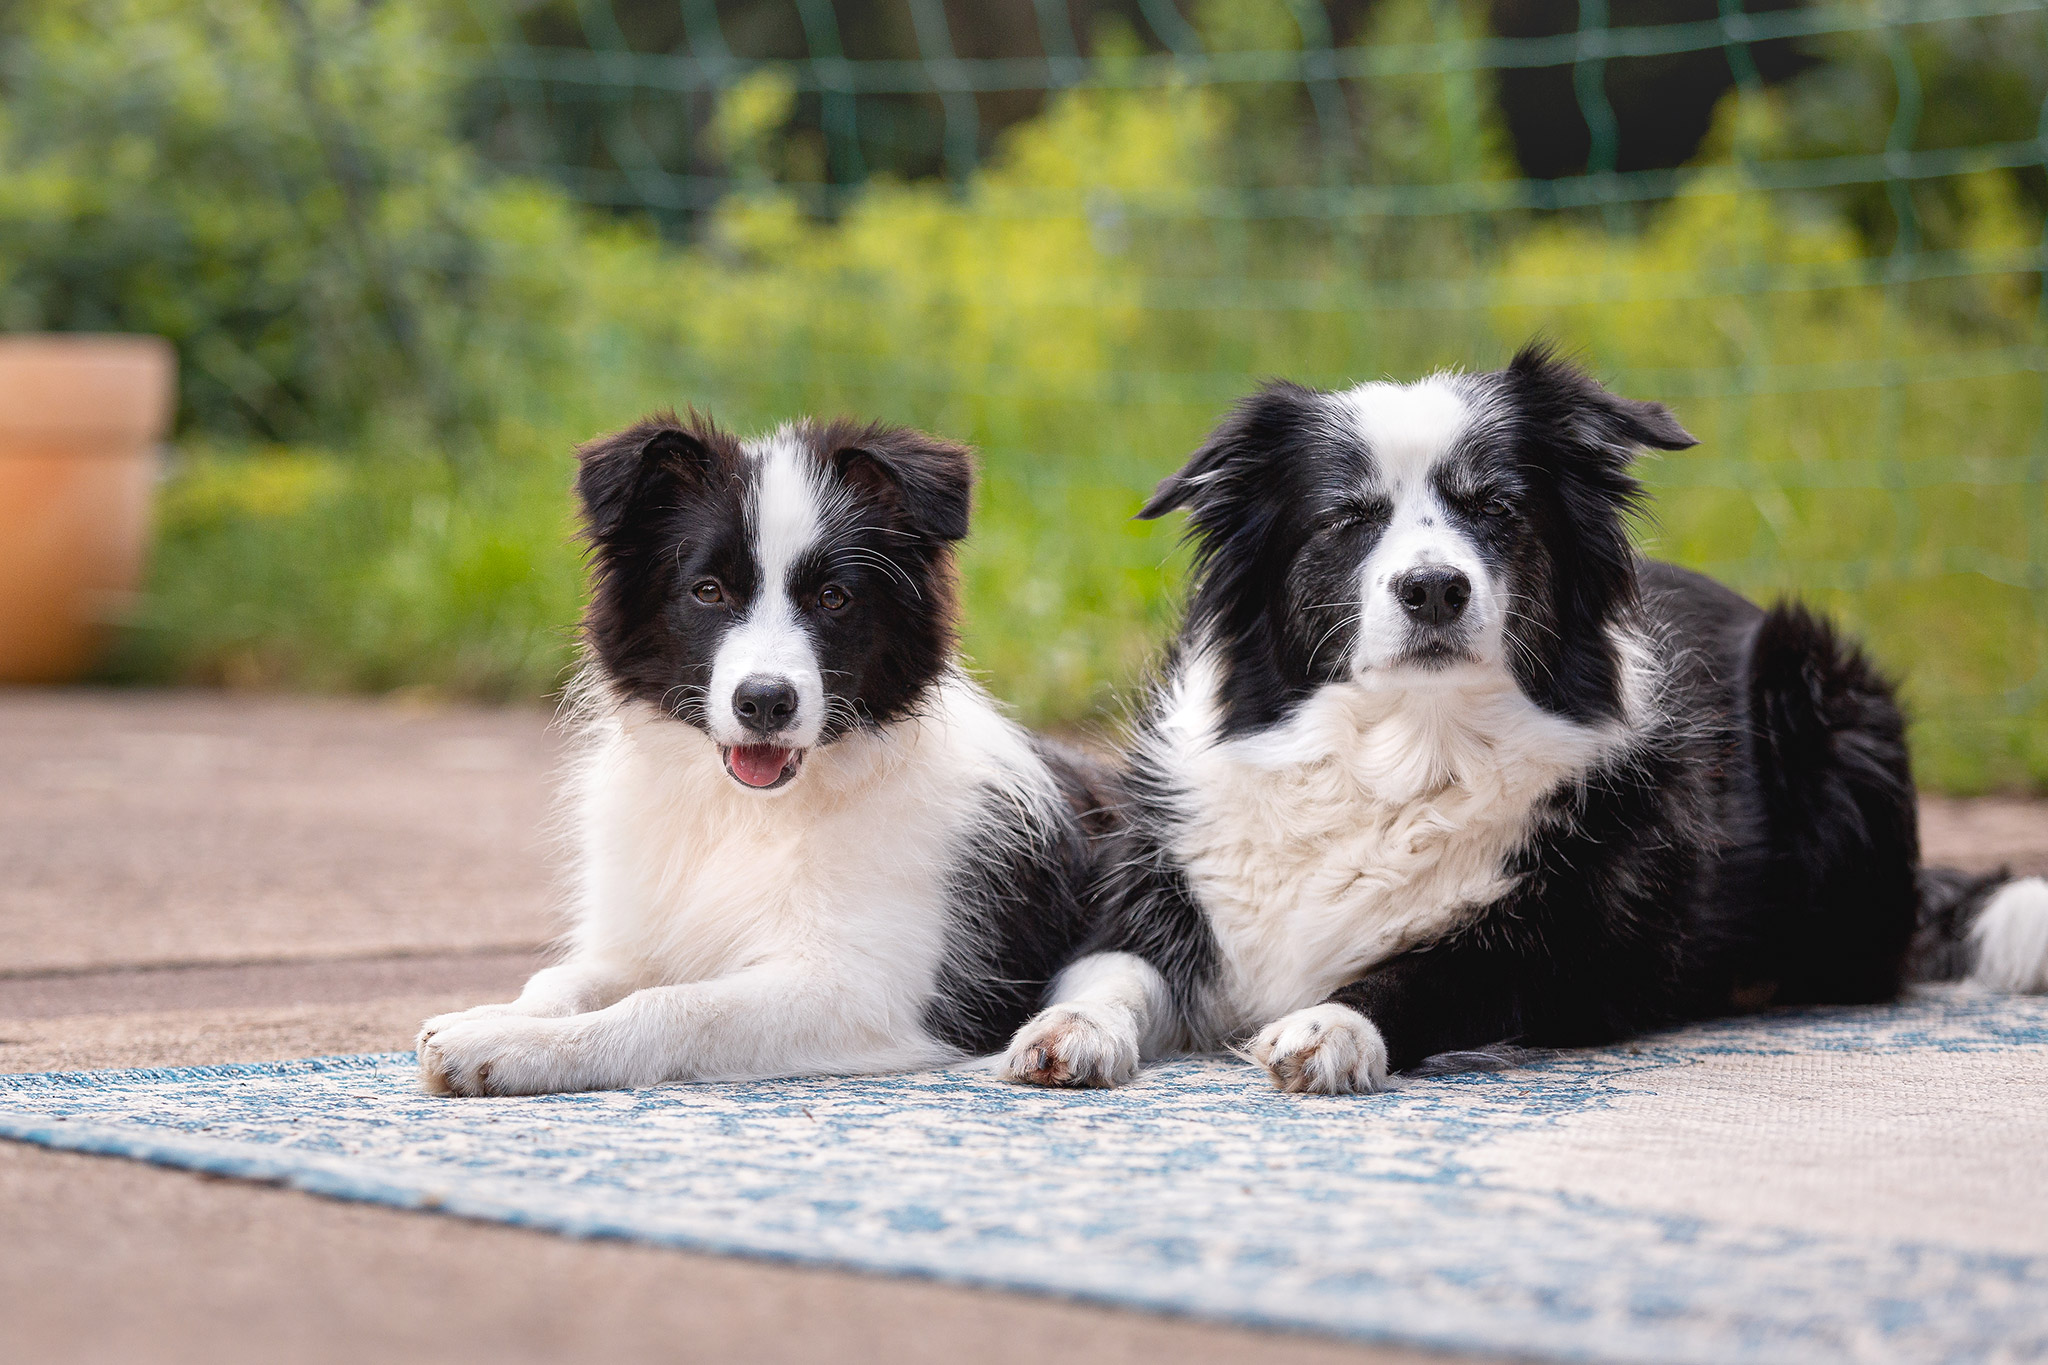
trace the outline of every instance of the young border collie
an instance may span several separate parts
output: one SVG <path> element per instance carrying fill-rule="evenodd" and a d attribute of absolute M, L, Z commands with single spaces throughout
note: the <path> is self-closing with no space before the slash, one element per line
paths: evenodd
<path fill-rule="evenodd" d="M 1110 1085 L 1129 1079 L 1145 1056 L 1242 1044 L 1285 1091 L 1371 1091 L 1428 1058 L 1505 1043 L 1591 1045 L 1660 1025 L 1778 1003 L 1883 1001 L 1897 994 L 1914 958 L 1925 975 L 1971 975 L 2007 990 L 2048 990 L 2048 883 L 1917 872 L 1916 804 L 1893 689 L 1828 623 L 1791 604 L 1763 611 L 1708 578 L 1637 557 L 1624 524 L 1643 496 L 1628 467 L 1638 448 L 1682 449 L 1695 443 L 1662 405 L 1620 399 L 1538 347 L 1501 370 L 1326 392 L 1275 383 L 1244 402 L 1138 515 L 1189 508 L 1196 569 L 1185 626 L 1138 721 L 1098 894 L 1104 922 L 1004 1060 L 1008 1077 L 1048 1085 Z"/>
<path fill-rule="evenodd" d="M 965 448 L 894 427 L 795 423 L 742 443 L 694 414 L 656 417 L 583 448 L 578 486 L 595 573 L 579 707 L 585 750 L 571 791 L 581 882 L 567 959 L 534 975 L 517 1001 L 429 1019 L 417 1040 L 422 1081 L 431 1092 L 498 1095 L 923 1067 L 1000 1050 L 1083 940 L 1088 814 L 1097 803 L 1086 766 L 1017 727 L 953 662 L 956 597 L 951 546 L 968 532 L 971 468 Z"/>

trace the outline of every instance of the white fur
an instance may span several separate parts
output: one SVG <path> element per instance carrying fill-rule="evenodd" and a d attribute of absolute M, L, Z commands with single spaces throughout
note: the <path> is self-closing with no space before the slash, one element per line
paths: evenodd
<path fill-rule="evenodd" d="M 1338 418 L 1363 440 L 1383 478 L 1394 488 L 1425 481 L 1433 466 L 1450 443 L 1474 421 L 1478 411 L 1470 396 L 1470 380 L 1456 372 L 1440 372 L 1411 383 L 1382 381 L 1363 384 L 1331 397 Z"/>
<path fill-rule="evenodd" d="M 1462 570 L 1473 593 L 1460 621 L 1466 645 L 1481 669 L 1496 669 L 1504 662 L 1508 601 L 1474 545 L 1460 534 L 1435 485 L 1433 471 L 1458 442 L 1490 416 L 1484 405 L 1473 401 L 1461 376 L 1439 373 L 1413 384 L 1371 383 L 1331 397 L 1336 418 L 1364 441 L 1372 457 L 1372 476 L 1362 493 L 1388 500 L 1392 514 L 1361 569 L 1354 667 L 1361 672 L 1391 669 L 1403 675 L 1420 671 L 1397 662 L 1407 643 L 1411 623 L 1395 592 L 1395 579 L 1407 571 L 1432 565 Z"/>
<path fill-rule="evenodd" d="M 1142 1060 L 1163 1052 L 1171 1015 L 1169 989 L 1158 971 L 1143 959 L 1128 953 L 1095 953 L 1080 959 L 1059 973 L 1049 994 L 1052 1004 L 1018 1030 L 1000 1071 L 1007 1079 L 1035 1084 L 1070 1086 L 1113 1086 L 1133 1079 Z"/>
<path fill-rule="evenodd" d="M 593 702 L 572 799 L 581 873 L 568 961 L 536 976 L 517 1003 L 429 1021 L 418 1044 L 423 1082 L 431 1090 L 502 1094 L 911 1068 L 956 1060 L 960 1053 L 926 1033 L 920 1016 L 940 968 L 950 922 L 947 879 L 963 840 L 982 836 L 988 790 L 1006 805 L 1051 820 L 1060 800 L 1054 781 L 1023 733 L 969 680 L 955 672 L 940 681 L 919 718 L 851 734 L 816 751 L 780 801 L 764 802 L 725 775 L 713 740 L 643 704 L 600 696 Z"/>
<path fill-rule="evenodd" d="M 1533 829 L 1536 804 L 1627 739 L 1622 726 L 1589 727 L 1552 715 L 1527 700 L 1504 671 L 1453 681 L 1435 674 L 1426 686 L 1379 688 L 1358 680 L 1324 687 L 1276 728 L 1233 739 L 1220 738 L 1219 672 L 1211 656 L 1197 651 L 1173 680 L 1149 762 L 1171 776 L 1182 796 L 1174 847 L 1221 948 L 1222 973 L 1210 1027 L 1224 1037 L 1318 1002 L 1374 965 L 1444 933 L 1509 888 L 1504 865 Z"/>
<path fill-rule="evenodd" d="M 1981 911 L 1969 934 L 1976 956 L 1970 979 L 1989 988 L 2010 993 L 2048 993 L 2048 881 L 2036 876 L 2014 880 L 1999 889 Z"/>
<path fill-rule="evenodd" d="M 1380 1030 L 1360 1012 L 1342 1004 L 1325 1003 L 1294 1012 L 1268 1026 L 1255 1037 L 1248 1049 L 1253 1059 L 1266 1068 L 1277 1087 L 1292 1092 L 1334 1095 L 1378 1091 L 1388 1087 L 1388 1053 Z"/>
<path fill-rule="evenodd" d="M 736 687 L 750 677 L 765 676 L 787 680 L 797 691 L 798 705 L 789 730 L 776 741 L 790 748 L 807 749 L 817 743 L 825 722 L 825 690 L 814 642 L 802 623 L 788 588 L 790 571 L 800 556 L 818 541 L 827 491 L 821 483 L 813 456 L 787 428 L 748 448 L 758 468 L 746 512 L 760 578 L 756 594 L 721 642 L 714 659 L 706 710 L 710 732 L 722 745 L 741 745 L 759 738 L 742 725 L 731 704 Z"/>

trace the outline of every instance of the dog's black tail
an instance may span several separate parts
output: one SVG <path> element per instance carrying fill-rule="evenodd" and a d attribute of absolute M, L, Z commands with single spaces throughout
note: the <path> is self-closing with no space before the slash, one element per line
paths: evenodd
<path fill-rule="evenodd" d="M 1919 867 L 1916 797 L 1905 745 L 1905 723 L 1892 687 L 1864 655 L 1823 620 L 1795 604 L 1781 604 L 1767 612 L 1752 649 L 1750 679 L 1756 762 L 1772 837 L 1772 883 L 1786 894 L 1787 915 L 1776 928 L 1783 979 L 1780 1000 L 1851 1001 L 1887 999 L 1906 981 L 1971 980 L 2009 993 L 2048 993 L 2048 879 Z"/>
<path fill-rule="evenodd" d="M 1891 685 L 1865 656 L 1826 621 L 1796 604 L 1786 602 L 1767 611 L 1752 645 L 1748 683 L 1754 755 L 1770 842 L 1770 882 L 1778 908 L 1770 930 L 1781 1001 L 1863 1003 L 1893 998 L 1901 984 L 1917 919 L 1917 806 L 1905 741 L 1905 722 Z"/>

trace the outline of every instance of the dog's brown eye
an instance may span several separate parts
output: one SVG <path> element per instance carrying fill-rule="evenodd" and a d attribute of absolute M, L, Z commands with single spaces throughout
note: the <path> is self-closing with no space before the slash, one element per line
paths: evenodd
<path fill-rule="evenodd" d="M 692 590 L 692 595 L 699 601 L 706 604 L 717 604 L 725 600 L 721 586 L 714 580 L 707 579 L 696 584 Z"/>
<path fill-rule="evenodd" d="M 1503 518 L 1512 514 L 1513 510 L 1512 504 L 1504 498 L 1496 497 L 1487 500 L 1482 506 L 1481 510 L 1484 515 L 1490 518 Z"/>
<path fill-rule="evenodd" d="M 829 584 L 821 589 L 818 600 L 821 606 L 827 610 L 836 612 L 844 608 L 850 601 L 850 596 L 843 588 L 836 584 Z"/>

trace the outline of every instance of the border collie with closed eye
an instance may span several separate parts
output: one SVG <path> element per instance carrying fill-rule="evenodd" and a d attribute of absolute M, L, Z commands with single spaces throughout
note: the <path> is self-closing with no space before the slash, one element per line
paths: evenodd
<path fill-rule="evenodd" d="M 1275 383 L 1244 402 L 1139 514 L 1149 519 L 1186 506 L 1196 560 L 1186 624 L 1138 721 L 1098 891 L 1101 928 L 1005 1058 L 1010 1078 L 1051 1085 L 1115 1085 L 1160 1052 L 1242 1045 L 1282 1089 L 1326 1093 L 1372 1090 L 1432 1057 L 1508 1044 L 1592 1045 L 1656 1026 L 1776 1003 L 1889 1000 L 1909 976 L 1971 976 L 2008 990 L 2048 990 L 2048 884 L 1918 870 L 1914 790 L 1892 688 L 1828 623 L 1791 604 L 1764 611 L 1707 578 L 1637 557 L 1625 527 L 1642 494 L 1628 467 L 1639 448 L 1681 449 L 1694 443 L 1663 406 L 1618 398 L 1538 347 L 1501 370 L 1326 392 Z"/>
<path fill-rule="evenodd" d="M 800 422 L 744 443 L 696 416 L 655 418 L 582 449 L 578 484 L 595 571 L 579 706 L 584 749 L 571 794 L 580 875 L 567 960 L 536 973 L 517 1001 L 428 1020 L 417 1043 L 423 1084 L 434 1092 L 497 1095 L 922 1067 L 996 1051 L 1041 1002 L 1046 985 L 1083 939 L 1087 846 L 1083 823 L 1096 804 L 1086 766 L 1014 725 L 954 662 L 954 544 L 968 532 L 971 468 L 966 449 L 906 429 Z"/>

